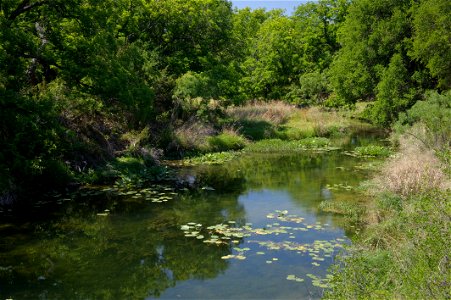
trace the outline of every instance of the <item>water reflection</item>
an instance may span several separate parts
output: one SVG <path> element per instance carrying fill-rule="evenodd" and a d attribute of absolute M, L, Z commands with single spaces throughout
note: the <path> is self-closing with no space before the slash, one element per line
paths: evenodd
<path fill-rule="evenodd" d="M 0 226 L 0 297 L 18 299 L 121 299 L 168 298 L 285 298 L 320 297 L 321 289 L 313 287 L 310 281 L 296 283 L 286 280 L 288 274 L 303 276 L 310 273 L 325 276 L 327 267 L 333 262 L 333 256 L 327 257 L 317 268 L 308 253 L 268 249 L 263 242 L 284 243 L 288 240 L 302 244 L 312 243 L 316 240 L 332 240 L 345 235 L 340 217 L 319 212 L 318 205 L 324 200 L 348 199 L 355 202 L 356 193 L 352 190 L 334 190 L 327 187 L 342 184 L 354 187 L 368 174 L 352 167 L 360 162 L 357 158 L 343 156 L 339 152 L 287 155 L 256 155 L 240 159 L 223 166 L 211 166 L 187 169 L 180 174 L 198 189 L 182 192 L 174 199 L 166 203 L 151 203 L 145 200 L 113 195 L 95 197 L 89 201 L 78 199 L 65 205 L 51 221 L 22 222 L 14 221 Z M 198 239 L 185 237 L 180 227 L 190 221 L 208 226 L 234 220 L 239 227 L 251 221 L 253 228 L 274 226 L 277 221 L 268 219 L 268 214 L 276 210 L 286 210 L 305 219 L 305 224 L 282 223 L 293 228 L 291 234 L 245 237 L 236 244 L 207 245 Z M 236 254 L 240 247 L 249 248 L 246 260 L 241 261 L 220 259 L 230 254 Z M 302 232 L 293 230 L 319 223 L 324 228 Z M 97 215 L 106 209 L 111 212 L 107 215 Z"/>

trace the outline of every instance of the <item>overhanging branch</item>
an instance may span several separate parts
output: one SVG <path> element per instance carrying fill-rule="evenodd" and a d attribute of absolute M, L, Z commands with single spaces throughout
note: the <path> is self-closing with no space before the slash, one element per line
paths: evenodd
<path fill-rule="evenodd" d="M 20 15 L 24 13 L 33 9 L 33 8 L 41 6 L 47 3 L 49 1 L 39 1 L 31 4 L 29 0 L 24 0 L 17 8 L 17 9 L 12 12 L 8 18 L 9 21 L 13 21 Z"/>

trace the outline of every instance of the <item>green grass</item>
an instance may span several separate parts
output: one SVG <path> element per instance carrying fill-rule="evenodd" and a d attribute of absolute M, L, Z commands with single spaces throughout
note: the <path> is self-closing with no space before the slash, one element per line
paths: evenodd
<path fill-rule="evenodd" d="M 199 156 L 189 158 L 182 160 L 181 165 L 185 166 L 189 166 L 206 164 L 210 165 L 215 164 L 222 164 L 229 161 L 233 159 L 239 155 L 239 152 L 234 151 L 231 151 L 227 152 L 223 152 L 209 153 Z"/>
<path fill-rule="evenodd" d="M 354 149 L 354 153 L 358 156 L 363 156 L 382 157 L 386 157 L 390 155 L 392 153 L 389 148 L 383 146 L 377 145 L 368 145 L 366 146 L 357 147 Z"/>
<path fill-rule="evenodd" d="M 339 201 L 335 200 L 333 201 L 327 200 L 329 201 L 322 201 L 319 206 L 319 209 L 324 212 L 342 215 L 352 224 L 359 223 L 361 219 L 365 212 L 365 210 L 362 206 L 357 203 L 352 203 L 344 201 Z"/>
<path fill-rule="evenodd" d="M 244 150 L 248 152 L 258 152 L 262 153 L 267 152 L 275 152 L 294 151 L 317 150 L 334 150 L 337 148 L 330 147 L 330 140 L 326 138 L 307 138 L 300 140 L 286 141 L 278 139 L 271 139 L 259 141 L 248 145 Z"/>
<path fill-rule="evenodd" d="M 255 103 L 240 107 L 234 107 L 228 110 L 228 114 L 241 134 L 247 138 L 256 141 L 265 139 L 297 140 L 312 137 L 326 137 L 339 136 L 363 128 L 370 128 L 371 125 L 358 121 L 355 116 L 359 114 L 362 105 L 358 105 L 356 110 L 331 111 L 325 110 L 319 107 L 314 107 L 303 109 L 298 109 L 281 102 L 273 102 L 268 105 L 267 103 Z"/>
<path fill-rule="evenodd" d="M 450 192 L 436 191 L 428 194 L 410 198 L 408 202 L 403 202 L 401 210 L 397 202 L 394 208 L 389 208 L 383 221 L 369 227 L 364 234 L 354 241 L 354 245 L 349 250 L 349 255 L 341 258 L 341 267 L 336 267 L 334 271 L 333 288 L 327 293 L 326 298 L 337 299 L 391 299 L 395 298 L 406 299 L 449 299 L 450 281 L 449 237 L 451 233 L 449 227 L 451 207 L 449 200 Z M 393 198 L 382 200 L 383 207 L 387 208 L 386 204 L 394 202 Z"/>
<path fill-rule="evenodd" d="M 239 128 L 239 132 L 247 138 L 254 141 L 275 137 L 276 126 L 267 121 L 263 120 L 242 120 L 237 123 Z"/>
<path fill-rule="evenodd" d="M 220 151 L 239 150 L 244 148 L 247 142 L 245 138 L 231 131 L 226 131 L 216 136 L 212 136 L 207 138 L 208 148 L 209 151 Z"/>

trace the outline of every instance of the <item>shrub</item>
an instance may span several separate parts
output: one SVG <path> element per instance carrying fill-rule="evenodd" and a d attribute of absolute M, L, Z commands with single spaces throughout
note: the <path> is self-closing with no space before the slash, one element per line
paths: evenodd
<path fill-rule="evenodd" d="M 328 80 L 325 74 L 317 71 L 316 72 L 308 73 L 303 74 L 300 78 L 300 82 L 301 86 L 300 91 L 301 95 L 306 99 L 310 99 L 312 102 L 321 103 L 326 99 L 330 91 L 329 86 Z"/>
<path fill-rule="evenodd" d="M 395 126 L 396 131 L 400 134 L 406 134 L 416 138 L 429 148 L 432 149 L 444 150 L 449 149 L 451 141 L 451 90 L 441 95 L 436 92 L 431 92 L 426 95 L 425 101 L 419 101 L 409 110 L 405 113 L 401 114 L 399 119 Z"/>
<path fill-rule="evenodd" d="M 212 90 L 211 85 L 210 78 L 204 74 L 189 71 L 180 77 L 176 80 L 176 85 L 174 91 L 174 96 L 178 99 L 190 99 L 198 97 L 207 98 L 212 95 Z"/>

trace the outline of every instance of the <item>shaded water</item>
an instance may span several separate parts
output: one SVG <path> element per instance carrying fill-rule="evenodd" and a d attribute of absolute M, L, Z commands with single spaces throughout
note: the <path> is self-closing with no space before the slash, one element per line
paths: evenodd
<path fill-rule="evenodd" d="M 367 160 L 344 155 L 338 151 L 323 153 L 271 154 L 245 156 L 222 166 L 197 167 L 183 170 L 180 176 L 188 181 L 194 181 L 201 189 L 180 191 L 166 202 L 154 203 L 143 195 L 156 187 L 122 196 L 110 191 L 88 193 L 71 200 L 63 201 L 59 209 L 49 221 L 23 221 L 15 219 L 0 222 L 0 298 L 25 299 L 120 299 L 169 298 L 289 298 L 296 299 L 321 297 L 323 290 L 319 278 L 326 279 L 327 269 L 334 261 L 334 257 L 355 232 L 355 228 L 344 217 L 319 211 L 321 201 L 347 201 L 358 204 L 362 196 L 352 188 L 368 177 L 368 171 L 358 167 Z M 229 240 L 221 233 L 207 227 L 225 223 L 239 234 Z M 186 225 L 191 222 L 198 234 L 186 237 Z"/>

